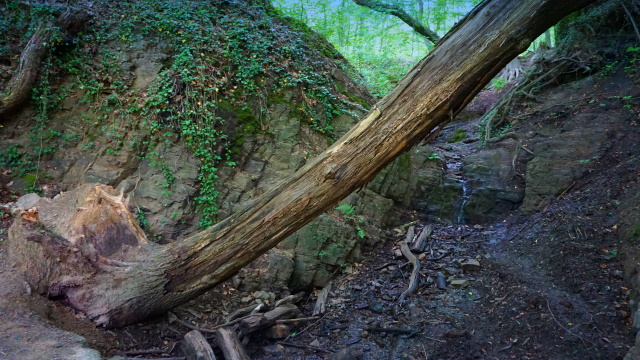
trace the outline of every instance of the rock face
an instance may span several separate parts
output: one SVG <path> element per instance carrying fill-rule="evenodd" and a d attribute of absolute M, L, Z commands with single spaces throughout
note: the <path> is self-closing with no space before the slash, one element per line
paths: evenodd
<path fill-rule="evenodd" d="M 430 146 L 417 146 L 400 157 L 384 170 L 367 187 L 380 195 L 395 201 L 394 203 L 405 208 L 417 210 L 446 220 L 453 219 L 457 210 L 456 205 L 461 194 L 461 187 L 460 183 L 445 176 L 445 163 L 439 156 L 434 156 L 434 149 Z"/>
<path fill-rule="evenodd" d="M 583 127 L 577 124 L 592 123 L 604 123 L 606 119 L 600 119 L 594 114 L 579 114 L 571 122 L 540 125 L 535 131 L 516 130 L 526 148 L 532 151 L 534 155 L 530 155 L 520 148 L 515 159 L 516 149 L 522 145 L 513 139 L 504 140 L 465 158 L 464 175 L 471 190 L 465 209 L 471 223 L 484 223 L 500 219 L 519 208 L 526 214 L 531 214 L 543 208 L 568 189 L 588 172 L 591 165 L 595 164 L 611 145 L 606 129 Z"/>
<path fill-rule="evenodd" d="M 596 163 L 609 146 L 609 141 L 604 129 L 596 129 L 580 128 L 534 140 L 532 147 L 537 155 L 527 163 L 526 178 L 526 191 L 522 209 L 526 213 L 530 214 L 549 204 L 552 200 L 571 187 L 573 183 L 587 173 L 592 162 Z M 599 123 L 598 119 L 593 118 L 593 123 Z"/>
<path fill-rule="evenodd" d="M 471 223 L 485 223 L 502 217 L 517 208 L 523 200 L 525 190 L 521 181 L 515 177 L 511 163 L 515 144 L 511 144 L 482 150 L 465 158 L 464 173 L 467 180 L 467 186 L 472 190 L 464 209 L 468 216 Z"/>
<path fill-rule="evenodd" d="M 152 240 L 161 243 L 177 241 L 197 231 L 202 218 L 194 202 L 202 189 L 202 164 L 196 154 L 199 148 L 189 147 L 189 135 L 180 133 L 189 121 L 173 115 L 187 111 L 187 107 L 212 101 L 211 97 L 186 99 L 186 87 L 198 85 L 194 77 L 190 82 L 179 76 L 180 68 L 175 65 L 186 58 L 212 71 L 197 82 L 216 80 L 203 89 L 216 94 L 216 118 L 232 140 L 228 154 L 212 147 L 217 153 L 215 189 L 210 189 L 219 219 L 225 218 L 247 202 L 269 190 L 282 179 L 292 174 L 351 128 L 374 102 L 365 89 L 350 78 L 346 61 L 329 45 L 308 29 L 299 29 L 281 19 L 271 19 L 263 14 L 247 14 L 240 2 L 214 4 L 219 16 L 232 19 L 250 16 L 249 22 L 265 21 L 263 42 L 272 44 L 262 50 L 269 54 L 285 40 L 291 51 L 280 55 L 287 61 L 275 70 L 289 73 L 290 86 L 263 88 L 267 93 L 257 97 L 239 84 L 228 84 L 233 73 L 242 73 L 242 64 L 233 66 L 222 47 L 188 52 L 181 50 L 188 41 L 175 38 L 167 29 L 152 36 L 131 33 L 132 42 L 120 34 L 107 42 L 92 43 L 81 49 L 84 61 L 94 70 L 86 75 L 81 67 L 60 72 L 59 87 L 48 89 L 59 97 L 59 105 L 48 112 L 46 127 L 54 133 L 47 140 L 47 151 L 37 155 L 40 174 L 44 173 L 64 191 L 85 183 L 107 184 L 127 194 L 137 219 Z M 299 231 L 238 275 L 238 285 L 246 289 L 276 289 L 288 286 L 324 286 L 332 273 L 347 262 L 360 260 L 361 249 L 386 238 L 381 228 L 396 225 L 395 206 L 421 209 L 444 216 L 454 211 L 450 205 L 458 190 L 444 178 L 442 160 L 428 158 L 432 151 L 428 146 L 414 149 L 393 164 L 368 187 L 350 196 L 344 203 L 353 205 L 353 213 L 329 212 Z M 0 154 L 12 151 L 33 152 L 27 130 L 34 122 L 36 106 L 18 114 L 0 129 Z M 220 32 L 216 41 L 228 41 L 237 31 L 232 24 L 222 22 L 208 33 Z M 12 185 L 19 189 L 32 186 L 39 174 L 28 174 L 14 179 Z M 301 77 L 316 79 L 313 87 L 301 92 Z M 168 79 L 172 81 L 161 99 L 153 100 Z M 144 30 L 159 32 L 164 25 Z M 122 23 L 129 19 L 113 13 Z M 310 97 L 310 91 L 321 91 L 316 97 Z M 201 6 L 196 1 L 188 6 Z M 335 136 L 327 136 L 328 128 Z M 313 63 L 305 68 L 301 63 Z"/>

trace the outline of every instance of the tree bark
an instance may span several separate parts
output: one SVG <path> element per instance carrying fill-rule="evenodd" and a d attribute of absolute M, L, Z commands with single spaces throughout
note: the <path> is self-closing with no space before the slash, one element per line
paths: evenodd
<path fill-rule="evenodd" d="M 425 26 L 417 19 L 414 18 L 398 5 L 393 4 L 389 4 L 374 0 L 352 0 L 357 4 L 371 9 L 377 12 L 392 15 L 397 17 L 409 26 L 415 31 L 423 36 L 434 44 L 440 41 L 440 37 L 436 33 Z"/>
<path fill-rule="evenodd" d="M 508 63 L 527 48 L 532 41 L 563 17 L 595 0 L 490 0 L 482 3 L 456 25 L 438 44 L 434 50 L 414 67 L 393 92 L 380 101 L 365 118 L 332 146 L 293 175 L 222 222 L 184 241 L 160 246 L 148 242 L 127 209 L 126 202 L 106 187 L 86 185 L 51 202 L 43 200 L 38 205 L 40 221 L 17 219 L 10 231 L 9 262 L 17 264 L 34 292 L 60 298 L 103 326 L 121 326 L 163 312 L 200 294 L 232 276 L 240 269 L 350 194 L 373 180 L 376 174 L 398 156 L 436 131 L 460 112 L 473 97 Z"/>
<path fill-rule="evenodd" d="M 54 22 L 50 21 L 40 23 L 21 54 L 18 67 L 16 71 L 0 93 L 0 118 L 17 108 L 28 100 L 37 77 L 38 69 L 44 58 L 47 52 L 53 31 Z M 76 10 L 72 13 L 68 8 L 58 19 L 55 24 L 61 29 L 74 28 L 78 31 L 79 24 L 83 24 L 86 20 L 88 16 L 87 12 Z"/>

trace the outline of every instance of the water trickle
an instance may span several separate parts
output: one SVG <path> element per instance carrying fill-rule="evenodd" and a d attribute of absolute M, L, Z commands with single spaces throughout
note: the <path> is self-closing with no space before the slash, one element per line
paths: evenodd
<path fill-rule="evenodd" d="M 467 215 L 465 210 L 465 206 L 469 199 L 471 193 L 471 189 L 466 180 L 461 180 L 462 188 L 463 189 L 462 200 L 461 205 L 458 212 L 456 220 L 457 220 L 457 224 L 465 224 L 467 219 Z"/>

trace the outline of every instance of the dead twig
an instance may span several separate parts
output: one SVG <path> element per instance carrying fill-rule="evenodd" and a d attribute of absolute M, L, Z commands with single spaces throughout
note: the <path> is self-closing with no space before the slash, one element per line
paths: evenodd
<path fill-rule="evenodd" d="M 564 326 L 559 322 L 550 308 L 550 304 L 548 299 L 549 298 L 545 297 L 547 308 L 550 314 L 554 320 L 557 324 L 559 326 L 567 332 L 576 337 L 580 339 L 586 347 L 585 341 L 591 344 L 592 345 L 596 345 L 593 342 L 578 335 L 574 333 L 569 329 Z"/>
<path fill-rule="evenodd" d="M 304 322 L 308 321 L 317 320 L 321 318 L 318 316 L 314 316 L 312 317 L 301 318 L 291 319 L 285 319 L 277 320 L 276 323 L 281 324 L 291 323 L 300 322 Z"/>
<path fill-rule="evenodd" d="M 298 336 L 305 332 L 312 327 L 319 323 L 329 312 L 328 313 L 322 316 L 316 321 L 306 327 L 300 331 L 295 334 L 298 335 Z M 291 335 L 290 335 L 285 338 L 285 341 L 291 338 Z"/>
<path fill-rule="evenodd" d="M 169 322 L 176 322 L 184 326 L 193 330 L 197 330 L 201 332 L 210 333 L 215 333 L 217 329 L 228 326 L 236 324 L 243 320 L 252 316 L 254 316 L 250 314 L 236 319 L 213 327 L 209 329 L 207 328 L 202 328 L 191 324 L 178 318 L 175 314 L 168 312 Z"/>
<path fill-rule="evenodd" d="M 393 265 L 395 265 L 395 263 L 389 262 L 387 263 L 386 263 L 382 265 L 375 268 L 374 267 L 374 271 L 378 271 Z"/>
<path fill-rule="evenodd" d="M 278 344 L 285 346 L 293 347 L 303 349 L 310 349 L 308 350 L 323 352 L 332 354 L 336 352 L 335 351 L 318 347 L 310 345 L 296 344 L 288 342 L 278 342 Z"/>
<path fill-rule="evenodd" d="M 577 183 L 575 182 L 573 182 L 570 186 L 561 193 L 557 198 L 558 199 L 559 199 L 568 191 Z"/>

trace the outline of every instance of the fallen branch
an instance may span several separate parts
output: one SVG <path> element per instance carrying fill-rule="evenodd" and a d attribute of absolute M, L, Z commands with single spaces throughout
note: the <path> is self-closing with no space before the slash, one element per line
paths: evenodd
<path fill-rule="evenodd" d="M 176 322 L 184 326 L 193 330 L 197 330 L 201 332 L 210 333 L 216 333 L 217 329 L 228 326 L 236 324 L 243 320 L 256 315 L 247 315 L 225 323 L 223 324 L 217 325 L 211 328 L 202 328 L 191 324 L 178 318 L 175 314 L 169 312 L 168 315 L 169 319 L 169 323 Z"/>
<path fill-rule="evenodd" d="M 430 236 L 432 233 L 433 229 L 431 225 L 429 225 L 424 228 L 423 229 L 418 236 L 412 243 L 411 247 L 411 251 L 416 252 L 423 252 L 425 249 L 427 244 L 427 240 Z"/>
<path fill-rule="evenodd" d="M 237 310 L 230 314 L 226 319 L 227 322 L 230 322 L 238 318 L 254 312 L 257 308 L 262 306 L 263 304 L 258 305 L 254 304 Z"/>
<path fill-rule="evenodd" d="M 403 255 L 411 262 L 413 266 L 413 270 L 411 275 L 408 289 L 399 296 L 398 302 L 401 303 L 406 299 L 406 297 L 416 290 L 418 283 L 418 279 L 420 268 L 420 263 L 416 256 L 413 254 L 409 248 L 409 242 L 413 237 L 413 232 L 411 227 L 408 232 L 407 237 L 405 241 L 401 242 L 400 249 Z"/>
<path fill-rule="evenodd" d="M 317 320 L 311 324 L 310 324 L 300 331 L 295 334 L 298 336 L 304 333 L 309 329 L 319 323 L 326 315 L 326 314 L 322 316 Z M 292 336 L 293 335 L 289 335 L 286 339 L 285 337 L 285 341 L 291 338 Z"/>
<path fill-rule="evenodd" d="M 204 360 L 216 360 L 216 358 L 210 344 L 209 344 L 204 336 L 197 330 L 193 330 L 186 334 L 182 343 L 181 347 L 187 358 L 193 359 Z"/>
<path fill-rule="evenodd" d="M 318 347 L 310 345 L 297 344 L 286 342 L 279 342 L 276 344 L 279 344 L 285 346 L 293 347 L 303 349 L 310 349 L 308 350 L 323 352 L 332 354 L 336 352 L 335 351 Z"/>
<path fill-rule="evenodd" d="M 591 345 L 595 345 L 593 342 L 578 335 L 574 333 L 569 329 L 568 329 L 559 322 L 555 316 L 550 308 L 550 306 L 549 301 L 547 297 L 545 297 L 547 308 L 551 316 L 557 324 L 558 325 L 567 332 L 572 335 L 576 337 L 582 341 L 585 346 L 585 342 L 587 342 L 591 344 Z"/>
<path fill-rule="evenodd" d="M 299 301 L 305 296 L 305 292 L 300 292 L 298 293 L 293 295 L 289 295 L 277 301 L 276 300 L 275 307 L 283 306 L 282 305 L 290 303 L 295 303 Z"/>
<path fill-rule="evenodd" d="M 395 264 L 397 263 L 389 262 L 374 268 L 374 271 L 378 271 L 393 265 L 397 265 Z"/>
<path fill-rule="evenodd" d="M 277 320 L 276 323 L 279 324 L 293 323 L 300 322 L 305 322 L 315 320 L 317 320 L 321 318 L 320 316 L 315 316 L 311 317 L 301 318 L 289 319 L 285 319 Z"/>
<path fill-rule="evenodd" d="M 225 328 L 217 329 L 216 336 L 216 342 L 218 346 L 222 351 L 226 360 L 250 360 L 236 333 L 229 329 Z"/>
<path fill-rule="evenodd" d="M 324 314 L 326 310 L 326 302 L 328 298 L 329 293 L 331 289 L 332 284 L 330 282 L 328 285 L 323 288 L 318 296 L 318 298 L 314 307 L 313 316 L 320 315 Z"/>
<path fill-rule="evenodd" d="M 249 316 L 241 321 L 240 324 L 241 333 L 244 335 L 267 328 L 275 324 L 277 320 L 294 318 L 299 315 L 300 311 L 295 305 L 287 304 L 262 314 L 257 314 Z"/>

